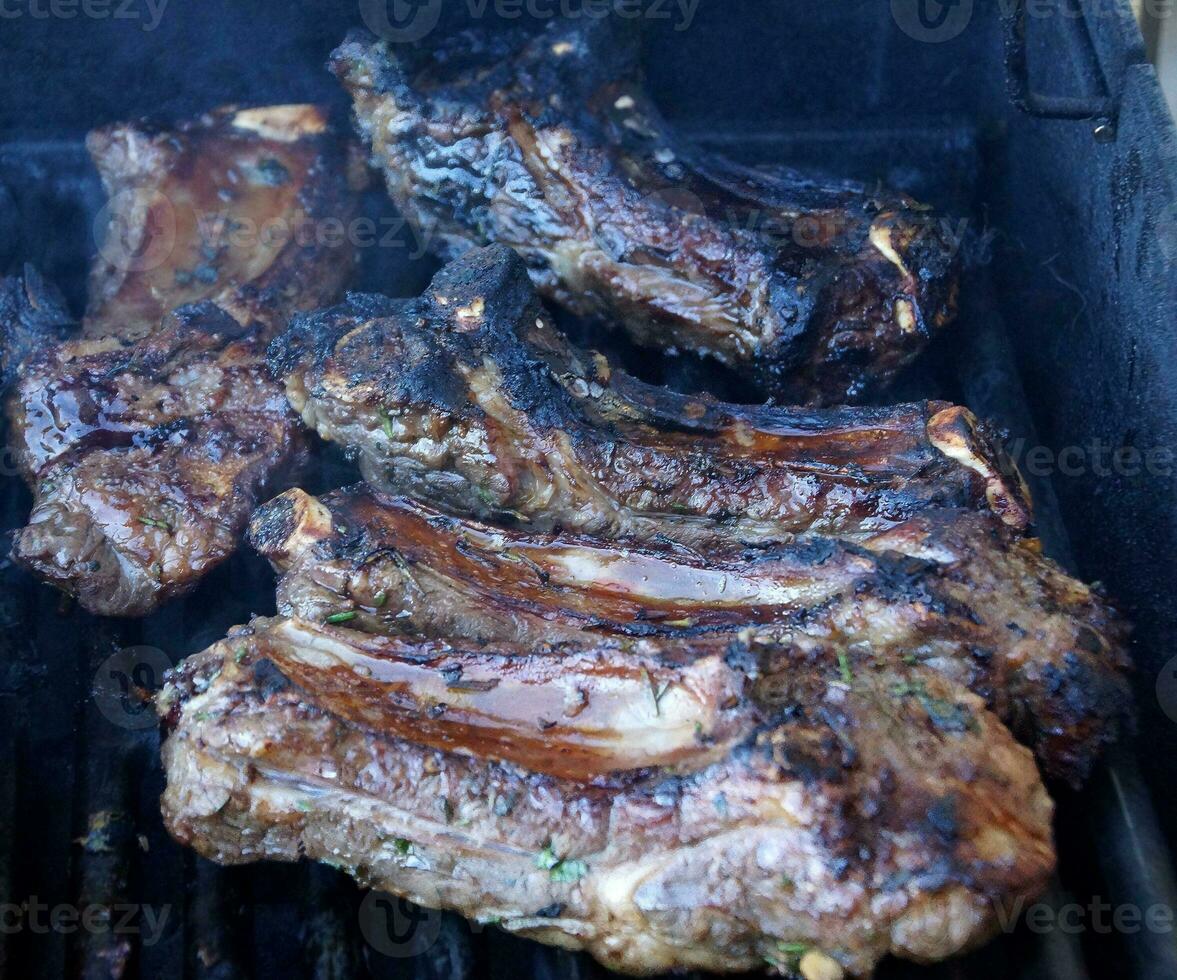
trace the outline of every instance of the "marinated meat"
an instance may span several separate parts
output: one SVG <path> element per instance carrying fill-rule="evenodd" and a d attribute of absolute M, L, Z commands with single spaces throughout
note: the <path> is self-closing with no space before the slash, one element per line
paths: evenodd
<path fill-rule="evenodd" d="M 256 324 L 244 327 L 217 306 L 207 303 L 177 310 L 162 329 L 130 346 L 118 341 L 73 341 L 34 359 L 15 390 L 9 410 L 18 458 L 36 491 L 29 524 L 16 533 L 13 557 L 43 578 L 75 596 L 86 610 L 103 615 L 145 615 L 164 601 L 192 589 L 202 576 L 234 552 L 252 508 L 280 485 L 281 474 L 297 473 L 306 441 L 279 388 L 266 374 L 263 339 Z"/>
<path fill-rule="evenodd" d="M 309 426 L 358 454 L 361 471 L 371 484 L 481 518 L 513 519 L 536 531 L 556 528 L 604 536 L 667 537 L 691 546 L 774 540 L 808 530 L 859 538 L 893 527 L 932 507 L 974 507 L 995 511 L 1012 527 L 1024 529 L 1030 517 L 1029 500 L 1016 469 L 1006 466 L 988 431 L 964 409 L 942 403 L 820 411 L 738 407 L 672 394 L 612 371 L 601 358 L 570 351 L 547 321 L 520 259 L 503 245 L 472 251 L 440 271 L 421 299 L 400 301 L 353 293 L 342 306 L 299 317 L 271 346 L 271 365 L 284 380 L 290 401 Z"/>
<path fill-rule="evenodd" d="M 652 541 L 646 545 L 507 530 L 446 516 L 428 507 L 360 486 L 316 498 L 294 489 L 261 508 L 250 522 L 250 541 L 283 574 L 278 585 L 278 612 L 314 621 L 341 619 L 355 630 L 543 646 L 600 637 L 671 638 L 680 642 L 721 642 L 750 626 L 800 649 L 862 649 L 889 662 L 919 661 L 973 690 L 1034 749 L 1045 773 L 1079 783 L 1129 714 L 1125 626 L 1100 596 L 1041 556 L 1033 542 L 1008 539 L 988 514 L 920 517 L 858 544 L 822 538 L 706 556 Z"/>
<path fill-rule="evenodd" d="M 413 49 L 354 35 L 334 53 L 332 67 L 352 96 L 358 128 L 397 205 L 441 256 L 450 260 L 475 245 L 499 242 L 519 250 L 544 296 L 575 312 L 622 325 L 636 342 L 669 351 L 687 350 L 714 357 L 789 404 L 832 404 L 858 400 L 894 377 L 955 314 L 957 262 L 941 217 L 900 194 L 854 183 L 817 180 L 792 171 L 749 169 L 698 151 L 678 139 L 642 90 L 635 39 L 612 18 L 559 19 L 534 38 L 514 32 L 470 32 Z"/>
<path fill-rule="evenodd" d="M 89 133 L 87 144 L 108 195 L 106 235 L 91 271 L 88 307 L 82 326 L 86 336 L 135 340 L 159 328 L 164 316 L 179 307 L 211 299 L 242 323 L 260 322 L 267 333 L 283 326 L 292 311 L 311 308 L 337 299 L 352 273 L 354 250 L 338 241 L 338 234 L 355 209 L 354 191 L 367 180 L 355 151 L 334 132 L 323 108 L 298 104 L 241 109 L 229 106 L 169 129 L 148 123 L 116 124 Z M 340 223 L 334 233 L 327 222 Z"/>
<path fill-rule="evenodd" d="M 336 299 L 356 260 L 353 246 L 321 244 L 322 221 L 349 222 L 357 203 L 346 144 L 331 133 L 321 111 L 310 105 L 222 111 L 170 133 L 120 125 L 90 138 L 111 193 L 112 235 L 125 234 L 144 263 L 109 265 L 109 248 L 96 267 L 83 336 L 39 351 L 28 360 L 7 401 L 11 440 L 18 465 L 35 491 L 32 515 L 14 539 L 13 557 L 38 575 L 75 596 L 88 611 L 104 615 L 142 615 L 189 589 L 234 550 L 252 508 L 294 470 L 303 450 L 304 434 L 265 364 L 265 344 L 296 309 Z"/>
<path fill-rule="evenodd" d="M 596 723 L 617 726 L 611 742 L 637 753 L 679 718 L 678 694 L 592 672 L 568 650 L 568 670 L 549 680 L 547 659 L 524 653 L 517 675 L 485 653 L 425 645 L 414 660 L 411 646 L 339 628 L 282 620 L 257 622 L 183 664 L 157 702 L 166 722 L 164 815 L 174 837 L 221 864 L 311 858 L 330 862 L 371 885 L 434 907 L 450 908 L 518 935 L 589 952 L 613 969 L 652 974 L 678 968 L 736 971 L 772 965 L 830 976 L 867 974 L 887 952 L 918 961 L 940 960 L 995 932 L 1000 909 L 1038 894 L 1052 870 L 1051 807 L 1031 758 L 974 696 L 934 671 L 849 653 L 842 660 L 743 643 L 720 669 L 741 683 L 692 689 L 691 708 L 760 716 L 742 743 L 713 760 L 705 729 L 696 742 L 697 766 L 627 769 L 606 774 L 560 753 Z M 759 658 L 792 656 L 793 669 L 760 674 Z M 491 734 L 472 735 L 470 721 L 484 709 L 494 717 Z M 503 758 L 509 753 L 563 770 L 554 776 Z M 542 678 L 537 692 L 510 698 L 532 671 Z M 548 718 L 553 687 L 566 693 L 559 718 Z M 623 729 L 648 725 L 633 749 Z M 628 652 L 616 661 L 619 675 L 633 672 Z M 522 746 L 539 741 L 538 761 Z"/>

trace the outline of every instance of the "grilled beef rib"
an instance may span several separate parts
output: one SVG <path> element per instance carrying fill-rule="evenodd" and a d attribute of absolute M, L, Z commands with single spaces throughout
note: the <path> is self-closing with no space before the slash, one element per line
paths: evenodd
<path fill-rule="evenodd" d="M 417 49 L 355 36 L 334 52 L 332 66 L 352 96 L 358 128 L 397 205 L 445 260 L 475 246 L 499 241 L 520 251 L 543 295 L 575 312 L 620 324 L 642 345 L 711 355 L 790 404 L 852 402 L 885 384 L 955 313 L 956 267 L 953 248 L 928 210 L 898 194 L 847 182 L 821 182 L 795 172 L 746 169 L 694 150 L 676 137 L 642 90 L 635 39 L 608 17 L 590 22 L 559 20 L 539 35 L 467 33 Z"/>
<path fill-rule="evenodd" d="M 512 654 L 381 638 L 296 620 L 258 621 L 179 667 L 157 702 L 166 723 L 164 817 L 174 837 L 219 863 L 310 858 L 328 861 L 371 885 L 433 907 L 448 908 L 523 936 L 591 953 L 611 968 L 642 974 L 684 968 L 734 971 L 764 965 L 866 974 L 888 952 L 919 961 L 937 960 L 980 942 L 996 929 L 1002 908 L 1040 893 L 1053 868 L 1049 801 L 1029 755 L 977 698 L 933 670 L 879 661 L 863 654 L 791 653 L 736 640 L 726 658 L 704 658 L 728 681 L 697 684 L 687 693 L 632 681 L 635 652 L 608 644 L 577 653 L 566 649 L 567 670 L 525 649 L 512 669 Z M 702 732 L 688 737 L 696 757 L 672 766 L 604 772 L 576 757 L 587 736 L 639 754 L 695 710 Z M 750 727 L 737 749 L 710 743 L 705 721 L 728 714 Z M 791 656 L 793 668 L 765 676 L 755 666 L 763 656 Z M 559 776 L 518 765 L 523 758 L 560 771 Z M 686 662 L 666 680 L 690 677 L 689 645 Z M 586 670 L 613 657 L 616 669 Z"/>
<path fill-rule="evenodd" d="M 693 547 L 779 539 L 797 532 L 818 531 L 850 537 L 870 536 L 934 507 L 978 507 L 999 513 L 1003 521 L 1021 530 L 1029 522 L 1029 503 L 1019 476 L 1005 467 L 985 428 L 965 410 L 941 402 L 879 408 L 808 410 L 739 407 L 670 393 L 614 371 L 600 358 L 567 348 L 546 317 L 519 257 L 502 245 L 470 252 L 441 270 L 421 298 L 407 301 L 353 293 L 343 305 L 300 317 L 271 346 L 271 363 L 303 420 L 323 437 L 356 451 L 364 477 L 375 486 L 483 518 L 512 518 L 540 530 L 556 527 L 602 536 L 668 537 Z"/>
<path fill-rule="evenodd" d="M 377 633 L 456 637 L 475 642 L 513 642 L 540 648 L 595 636 L 668 638 L 692 643 L 721 642 L 749 626 L 801 649 L 864 649 L 889 662 L 920 661 L 973 690 L 1034 749 L 1045 772 L 1077 783 L 1089 772 L 1102 747 L 1116 736 L 1129 707 L 1125 627 L 1099 596 L 1040 555 L 1032 542 L 1005 539 L 987 515 L 950 513 L 918 518 L 859 544 L 815 537 L 765 549 L 740 549 L 706 556 L 650 541 L 644 545 L 513 531 L 450 517 L 422 505 L 361 486 L 316 498 L 294 489 L 259 509 L 250 523 L 250 541 L 282 574 L 278 587 L 278 612 L 317 621 L 343 616 L 351 627 Z"/>
<path fill-rule="evenodd" d="M 89 611 L 105 615 L 142 615 L 189 589 L 233 551 L 251 510 L 301 456 L 304 435 L 265 365 L 265 344 L 295 309 L 335 300 L 355 263 L 354 247 L 322 243 L 322 221 L 348 222 L 357 204 L 349 151 L 313 106 L 283 106 L 251 110 L 223 110 L 169 132 L 120 125 L 91 136 L 90 143 L 112 197 L 110 236 L 126 243 L 119 263 L 107 247 L 96 263 L 82 337 L 41 349 L 27 359 L 7 402 L 11 441 L 18 464 L 36 495 L 28 525 L 17 533 L 12 554 L 21 564 L 71 594 Z"/>

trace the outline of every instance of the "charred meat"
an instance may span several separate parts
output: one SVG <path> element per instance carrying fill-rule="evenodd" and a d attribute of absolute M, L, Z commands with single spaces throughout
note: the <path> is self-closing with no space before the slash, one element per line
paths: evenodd
<path fill-rule="evenodd" d="M 90 141 L 103 149 L 98 161 L 112 190 L 125 178 L 113 226 L 132 236 L 135 254 L 157 256 L 160 265 L 114 269 L 98 262 L 84 336 L 40 350 L 28 359 L 8 399 L 10 438 L 18 465 L 34 490 L 33 512 L 13 543 L 15 559 L 101 615 L 142 615 L 189 589 L 233 551 L 250 512 L 302 455 L 303 433 L 264 363 L 266 343 L 296 308 L 336 298 L 356 259 L 352 247 L 324 247 L 306 238 L 306 221 L 350 220 L 357 200 L 349 185 L 347 146 L 327 131 L 325 117 L 312 106 L 221 112 L 170 135 L 117 126 Z M 250 246 L 252 231 L 266 223 L 278 236 L 284 228 L 300 232 L 279 249 Z M 169 304 L 196 300 L 171 312 Z"/>
<path fill-rule="evenodd" d="M 591 650 L 527 694 L 528 674 L 547 672 L 547 659 L 525 656 L 514 672 L 504 651 L 491 655 L 425 645 L 414 658 L 409 645 L 333 627 L 280 620 L 256 623 L 182 665 L 157 702 L 166 725 L 164 818 L 176 838 L 219 863 L 312 858 L 329 861 L 367 883 L 433 907 L 450 908 L 522 936 L 590 952 L 611 968 L 644 974 L 682 968 L 734 971 L 764 966 L 864 975 L 888 952 L 921 962 L 949 956 L 988 937 L 1003 904 L 1038 894 L 1052 871 L 1051 806 L 1029 755 L 975 697 L 935 672 L 851 654 L 840 666 L 831 656 L 802 656 L 770 680 L 757 674 L 758 645 L 734 666 L 705 658 L 711 680 L 683 692 L 632 683 L 630 652 Z M 634 753 L 701 710 L 700 723 L 728 713 L 750 727 L 740 745 L 729 750 L 698 737 L 689 765 L 605 772 L 557 753 L 603 723 L 595 738 L 625 747 L 624 727 L 646 723 Z M 508 752 L 541 764 L 554 757 L 561 776 L 522 766 Z M 512 730 L 541 749 L 536 761 L 511 738 L 494 737 Z M 688 677 L 691 658 L 668 676 Z M 614 656 L 616 673 L 595 670 Z M 471 734 L 477 716 L 491 729 Z"/>
<path fill-rule="evenodd" d="M 501 245 L 470 252 L 441 271 L 417 301 L 354 294 L 341 306 L 298 318 L 271 346 L 271 362 L 298 413 L 319 434 L 356 452 L 365 478 L 373 485 L 481 518 L 513 519 L 529 527 L 644 539 L 661 535 L 694 547 L 724 543 L 775 540 L 806 530 L 859 538 L 880 532 L 932 507 L 975 507 L 996 511 L 1006 523 L 1020 530 L 1029 521 L 1029 503 L 1017 471 L 1007 471 L 986 430 L 965 410 L 942 403 L 822 411 L 744 408 L 668 393 L 613 371 L 601 358 L 568 350 L 547 320 L 519 257 Z"/>
<path fill-rule="evenodd" d="M 352 628 L 385 634 L 404 633 L 541 647 L 599 636 L 727 642 L 750 625 L 798 649 L 863 649 L 890 662 L 924 662 L 979 694 L 1034 749 L 1046 773 L 1079 782 L 1127 715 L 1125 627 L 1098 595 L 1038 554 L 1033 542 L 1005 539 L 986 515 L 924 517 L 857 544 L 823 538 L 706 556 L 652 541 L 643 546 L 570 536 L 521 533 L 448 517 L 422 505 L 361 486 L 315 498 L 293 489 L 261 508 L 250 523 L 250 542 L 283 573 L 278 588 L 278 612 L 320 622 L 342 618 Z"/>
<path fill-rule="evenodd" d="M 334 53 L 332 66 L 352 96 L 358 128 L 397 205 L 443 258 L 451 259 L 473 246 L 500 242 L 520 251 L 543 295 L 574 312 L 621 324 L 637 342 L 664 350 L 687 350 L 717 358 L 790 405 L 855 402 L 896 375 L 954 315 L 956 280 L 954 250 L 928 210 L 901 195 L 847 182 L 819 181 L 794 172 L 748 169 L 700 152 L 676 138 L 642 89 L 635 40 L 609 17 L 591 23 L 559 21 L 537 36 L 464 34 L 419 50 L 353 36 Z"/>
<path fill-rule="evenodd" d="M 22 274 L 0 279 L 0 391 L 6 390 L 16 376 L 20 365 L 35 351 L 63 339 L 76 328 L 76 323 L 70 315 L 63 296 L 30 265 L 26 265 Z"/>

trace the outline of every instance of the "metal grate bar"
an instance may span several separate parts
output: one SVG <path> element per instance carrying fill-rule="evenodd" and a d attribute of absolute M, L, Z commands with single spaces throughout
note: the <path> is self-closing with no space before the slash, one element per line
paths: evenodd
<path fill-rule="evenodd" d="M 17 699 L 10 695 L 2 695 L 0 699 L 0 761 L 0 821 L 0 902 L 9 903 L 13 901 L 12 863 L 15 849 L 16 805 L 17 782 L 20 774 L 17 761 L 15 718 L 17 707 Z M 0 976 L 8 976 L 9 960 L 9 932 L 7 928 L 0 928 Z"/>
<path fill-rule="evenodd" d="M 102 716 L 91 698 L 85 705 L 83 736 L 80 742 L 83 756 L 80 785 L 83 810 L 79 817 L 82 826 L 76 842 L 80 849 L 76 909 L 84 925 L 76 934 L 77 975 L 89 980 L 123 977 L 135 953 L 135 933 L 126 931 L 120 907 L 130 904 L 129 875 L 135 838 L 130 807 L 130 761 L 124 731 Z M 88 664 L 85 677 L 94 678 L 115 649 L 121 646 L 111 623 L 100 623 L 87 635 Z"/>
<path fill-rule="evenodd" d="M 240 882 L 240 870 L 222 868 L 199 857 L 192 857 L 189 866 L 190 883 L 185 923 L 186 976 L 203 980 L 225 980 L 249 975 L 250 945 L 251 938 L 249 906 Z"/>
<path fill-rule="evenodd" d="M 356 888 L 340 873 L 324 865 L 311 864 L 306 866 L 306 897 L 301 938 L 308 965 L 308 976 L 314 980 L 350 980 L 359 974 L 360 964 L 358 949 L 359 938 L 355 913 Z"/>

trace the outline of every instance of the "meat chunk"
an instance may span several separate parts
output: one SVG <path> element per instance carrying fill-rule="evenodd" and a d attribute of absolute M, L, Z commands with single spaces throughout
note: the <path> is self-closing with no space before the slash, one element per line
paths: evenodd
<path fill-rule="evenodd" d="M 889 662 L 919 661 L 973 690 L 1034 749 L 1045 772 L 1077 783 L 1086 775 L 1129 711 L 1125 625 L 1099 596 L 1041 556 L 1032 543 L 1006 538 L 987 514 L 919 518 L 858 544 L 809 537 L 790 544 L 703 556 L 671 546 L 517 532 L 449 517 L 422 505 L 361 486 L 316 498 L 294 489 L 261 508 L 250 521 L 250 541 L 283 574 L 278 586 L 278 612 L 317 621 L 340 617 L 351 627 L 381 634 L 404 633 L 536 646 L 583 641 L 588 637 L 643 637 L 726 644 L 749 625 L 797 649 L 861 648 Z"/>
<path fill-rule="evenodd" d="M 499 241 L 520 251 L 544 296 L 575 312 L 618 323 L 639 343 L 669 351 L 688 350 L 711 356 L 790 404 L 854 402 L 885 384 L 954 317 L 957 264 L 939 218 L 903 195 L 854 183 L 818 180 L 792 171 L 748 169 L 698 151 L 677 138 L 643 91 L 635 39 L 612 18 L 557 19 L 540 35 L 467 33 L 417 49 L 354 35 L 335 52 L 331 65 L 353 98 L 357 126 L 400 209 L 442 257 L 450 260 L 473 246 Z"/>
<path fill-rule="evenodd" d="M 987 432 L 966 410 L 940 403 L 864 409 L 806 410 L 750 409 L 671 394 L 613 371 L 601 359 L 567 349 L 546 319 L 520 259 L 503 245 L 472 251 L 443 269 L 419 300 L 353 295 L 339 307 L 300 317 L 271 345 L 271 363 L 304 421 L 324 437 L 356 451 L 364 477 L 375 486 L 483 518 L 512 518 L 530 527 L 645 539 L 660 535 L 694 546 L 777 539 L 808 530 L 861 538 L 896 525 L 931 507 L 991 508 L 1013 527 L 1024 528 L 1029 520 L 1029 501 L 1015 468 L 1006 467 Z"/>
<path fill-rule="evenodd" d="M 768 682 L 752 667 L 724 666 L 731 676 L 746 674 L 734 711 L 751 704 L 762 719 L 738 747 L 686 769 L 647 768 L 553 776 L 502 758 L 510 738 L 471 747 L 467 724 L 497 677 L 510 693 L 519 681 L 458 644 L 437 661 L 434 647 L 422 650 L 422 666 L 441 667 L 441 679 L 405 665 L 398 648 L 349 630 L 282 620 L 257 622 L 185 663 L 172 677 L 157 702 L 169 732 L 163 751 L 168 783 L 163 802 L 166 825 L 177 839 L 219 863 L 311 858 L 329 861 L 372 885 L 434 907 L 450 908 L 529 938 L 588 951 L 611 968 L 642 974 L 684 968 L 735 971 L 774 963 L 795 971 L 802 956 L 836 974 L 866 975 L 887 952 L 918 961 L 937 960 L 980 942 L 996 928 L 995 909 L 1038 894 L 1053 869 L 1050 804 L 1030 757 L 977 699 L 937 673 L 851 653 L 841 667 L 830 655 L 805 655 Z M 632 710 L 657 733 L 671 723 L 648 692 L 605 674 L 586 674 L 573 655 L 567 672 L 585 697 L 568 701 L 545 746 L 555 747 L 594 722 L 580 720 L 603 697 L 622 724 Z M 535 741 L 545 719 L 525 717 L 535 701 L 497 700 L 521 736 Z M 467 673 L 480 684 L 450 686 L 432 711 L 421 705 Z M 753 644 L 750 664 L 771 654 Z M 402 736 L 416 722 L 421 738 Z M 436 747 L 446 730 L 455 742 Z"/>
<path fill-rule="evenodd" d="M 353 193 L 364 181 L 361 163 L 330 127 L 325 111 L 316 106 L 295 104 L 244 109 L 226 107 L 168 129 L 145 123 L 115 124 L 89 133 L 87 144 L 108 195 L 106 236 L 91 271 L 88 306 L 82 327 L 86 336 L 136 340 L 159 328 L 164 316 L 176 308 L 212 299 L 242 323 L 261 322 L 265 333 L 284 325 L 290 313 L 337 299 L 351 274 L 355 251 L 338 241 L 338 233 L 355 209 Z M 339 224 L 333 236 L 327 222 Z"/>
<path fill-rule="evenodd" d="M 120 126 L 101 132 L 90 141 L 112 194 L 112 232 L 129 236 L 129 255 L 153 259 L 112 266 L 108 249 L 97 264 L 82 337 L 36 351 L 9 395 L 7 409 L 17 464 L 35 491 L 32 515 L 14 539 L 14 559 L 77 598 L 85 609 L 101 615 L 142 615 L 194 587 L 201 577 L 231 554 L 254 505 L 294 469 L 303 452 L 303 433 L 265 365 L 265 344 L 296 308 L 333 300 L 355 265 L 355 249 L 347 245 L 326 247 L 315 238 L 321 221 L 349 222 L 358 201 L 348 176 L 348 147 L 328 130 L 324 114 L 309 105 L 214 113 L 173 133 Z M 284 243 L 265 246 L 265 226 Z M 199 300 L 171 311 L 171 304 Z"/>
<path fill-rule="evenodd" d="M 71 342 L 43 353 L 29 364 L 11 398 L 10 417 L 17 459 L 36 491 L 29 523 L 14 536 L 13 557 L 44 579 L 76 596 L 85 609 L 100 615 L 145 615 L 164 601 L 191 589 L 201 577 L 233 552 L 251 511 L 274 487 L 279 474 L 296 472 L 305 446 L 304 437 L 279 388 L 266 374 L 263 339 L 256 324 L 245 327 L 211 302 L 178 310 L 152 335 L 129 346 L 116 339 Z"/>
<path fill-rule="evenodd" d="M 763 720 L 747 695 L 752 679 L 721 645 L 658 644 L 646 641 L 611 638 L 535 652 L 530 646 L 464 644 L 459 640 L 425 640 L 418 637 L 383 637 L 332 626 L 346 617 L 340 614 L 318 623 L 284 618 L 257 629 L 248 649 L 272 662 L 292 683 L 315 690 L 316 703 L 349 722 L 435 748 L 516 764 L 537 772 L 586 783 L 623 771 L 662 767 L 686 774 L 707 767 L 747 740 Z"/>

